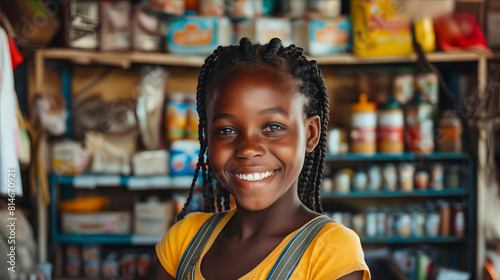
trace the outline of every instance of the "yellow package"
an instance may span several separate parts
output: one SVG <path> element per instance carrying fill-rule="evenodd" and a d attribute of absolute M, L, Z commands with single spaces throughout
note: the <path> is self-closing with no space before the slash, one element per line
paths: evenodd
<path fill-rule="evenodd" d="M 410 17 L 400 12 L 400 0 L 376 0 L 374 1 L 351 1 L 352 18 L 354 42 L 354 55 L 360 57 L 394 56 L 399 55 L 406 55 L 415 52 L 412 45 L 411 22 Z M 435 40 L 432 20 L 429 16 L 415 21 L 416 38 L 425 52 L 430 52 L 435 50 Z"/>

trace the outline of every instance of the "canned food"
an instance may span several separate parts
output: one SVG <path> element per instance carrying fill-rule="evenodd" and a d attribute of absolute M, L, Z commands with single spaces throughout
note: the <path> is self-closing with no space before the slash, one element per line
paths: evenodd
<path fill-rule="evenodd" d="M 361 168 L 355 173 L 353 183 L 353 187 L 355 191 L 366 191 L 368 182 L 368 178 L 367 174 L 364 169 Z"/>
<path fill-rule="evenodd" d="M 366 236 L 371 237 L 375 237 L 377 234 L 377 213 L 373 210 L 375 209 L 369 209 L 367 213 L 366 214 Z"/>
<path fill-rule="evenodd" d="M 427 171 L 418 171 L 415 176 L 415 186 L 417 190 L 426 190 L 428 189 L 429 181 L 429 176 Z"/>
<path fill-rule="evenodd" d="M 396 168 L 394 164 L 386 164 L 384 167 L 383 173 L 384 189 L 390 191 L 395 191 L 397 188 L 397 172 Z"/>
<path fill-rule="evenodd" d="M 430 188 L 433 190 L 442 190 L 443 188 L 443 180 L 444 174 L 443 165 L 439 163 L 436 163 L 432 165 L 430 172 Z"/>
<path fill-rule="evenodd" d="M 381 189 L 382 183 L 381 168 L 378 166 L 370 166 L 368 169 L 368 183 L 367 190 L 370 191 L 378 191 Z"/>
<path fill-rule="evenodd" d="M 407 163 L 403 163 L 399 165 L 399 171 L 401 190 L 404 191 L 413 191 L 414 185 L 414 174 L 415 168 L 413 164 Z"/>
<path fill-rule="evenodd" d="M 451 189 L 455 189 L 459 188 L 460 182 L 459 170 L 459 166 L 457 165 L 452 165 L 447 168 L 446 179 L 446 188 Z"/>

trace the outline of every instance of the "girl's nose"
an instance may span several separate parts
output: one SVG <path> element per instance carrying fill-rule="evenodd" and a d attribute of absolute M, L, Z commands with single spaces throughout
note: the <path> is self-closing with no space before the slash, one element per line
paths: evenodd
<path fill-rule="evenodd" d="M 250 159 L 257 156 L 263 156 L 265 152 L 265 150 L 261 144 L 258 139 L 251 139 L 247 138 L 243 139 L 242 140 L 239 144 L 236 151 L 236 158 Z"/>

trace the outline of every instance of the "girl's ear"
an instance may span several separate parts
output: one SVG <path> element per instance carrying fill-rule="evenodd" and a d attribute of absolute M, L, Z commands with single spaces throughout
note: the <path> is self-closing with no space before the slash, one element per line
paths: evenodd
<path fill-rule="evenodd" d="M 311 153 L 315 148 L 318 145 L 320 137 L 321 127 L 320 117 L 317 115 L 312 116 L 306 119 L 306 151 L 307 153 Z"/>

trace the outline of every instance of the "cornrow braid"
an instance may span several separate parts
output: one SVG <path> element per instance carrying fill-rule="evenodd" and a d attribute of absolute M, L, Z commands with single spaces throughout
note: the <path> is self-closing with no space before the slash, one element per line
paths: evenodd
<path fill-rule="evenodd" d="M 316 61 L 309 61 L 303 54 L 303 49 L 292 45 L 284 48 L 280 39 L 274 38 L 266 45 L 254 44 L 247 38 L 242 38 L 237 46 L 218 47 L 206 60 L 200 72 L 197 89 L 197 108 L 200 119 L 198 130 L 200 145 L 200 153 L 193 181 L 187 201 L 178 217 L 179 221 L 184 217 L 192 197 L 192 193 L 200 170 L 202 171 L 204 203 L 204 211 L 216 211 L 228 210 L 230 206 L 230 195 L 226 188 L 216 181 L 215 187 L 212 183 L 213 174 L 208 159 L 204 160 L 207 151 L 208 143 L 205 131 L 207 123 L 206 116 L 206 104 L 216 84 L 225 73 L 236 68 L 250 68 L 257 64 L 267 66 L 288 73 L 299 82 L 298 90 L 306 99 L 304 107 L 304 114 L 306 118 L 318 115 L 321 120 L 320 138 L 317 147 L 310 153 L 305 153 L 304 165 L 298 178 L 298 193 L 300 200 L 310 209 L 322 214 L 322 207 L 320 199 L 320 187 L 325 163 L 327 131 L 329 118 L 329 99 L 326 87 L 320 70 L 317 65 Z"/>

